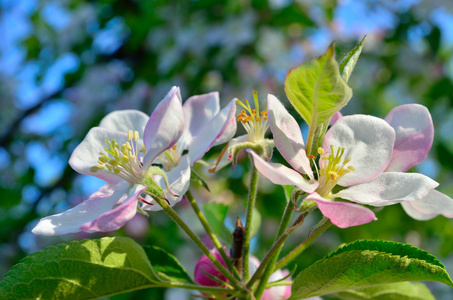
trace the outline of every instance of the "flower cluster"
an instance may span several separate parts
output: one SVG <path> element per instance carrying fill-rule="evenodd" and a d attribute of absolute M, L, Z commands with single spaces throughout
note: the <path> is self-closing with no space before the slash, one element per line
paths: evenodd
<path fill-rule="evenodd" d="M 98 127 L 92 128 L 82 142 L 74 151 L 69 161 L 70 166 L 79 173 L 94 176 L 106 181 L 105 185 L 82 203 L 64 212 L 41 219 L 32 232 L 36 234 L 54 235 L 80 231 L 93 232 L 98 231 L 103 232 L 116 230 L 121 227 L 139 211 L 152 211 L 161 209 L 152 198 L 158 197 L 168 202 L 171 206 L 180 201 L 189 187 L 191 170 L 190 166 L 199 159 L 213 146 L 224 143 L 233 137 L 236 131 L 235 114 L 236 110 L 235 99 L 220 111 L 218 92 L 188 98 L 183 106 L 179 88 L 173 87 L 166 96 L 158 105 L 150 117 L 143 112 L 132 110 L 115 111 L 103 118 Z"/>

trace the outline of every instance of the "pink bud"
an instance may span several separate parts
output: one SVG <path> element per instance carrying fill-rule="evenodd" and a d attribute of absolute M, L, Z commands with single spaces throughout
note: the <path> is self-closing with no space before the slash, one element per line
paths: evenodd
<path fill-rule="evenodd" d="M 207 256 L 203 255 L 196 264 L 194 272 L 194 278 L 197 283 L 201 285 L 208 286 L 221 286 L 224 284 L 221 282 L 227 282 L 226 277 L 218 270 Z M 214 256 L 222 265 L 226 267 L 226 263 L 225 263 L 217 249 L 213 248 L 215 249 L 209 250 Z M 210 277 L 212 277 L 219 279 L 217 280 Z"/>

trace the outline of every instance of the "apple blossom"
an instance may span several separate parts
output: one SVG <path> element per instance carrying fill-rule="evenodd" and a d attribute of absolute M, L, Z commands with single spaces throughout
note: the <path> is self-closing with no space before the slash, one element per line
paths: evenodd
<path fill-rule="evenodd" d="M 257 92 L 253 92 L 255 109 L 252 109 L 247 99 L 245 100 L 245 104 L 238 100 L 235 102 L 243 108 L 237 117 L 237 121 L 241 123 L 247 134 L 231 139 L 223 150 L 215 164 L 208 170 L 212 173 L 232 162 L 234 167 L 236 165 L 238 153 L 242 150 L 248 148 L 254 149 L 262 157 L 267 160 L 271 158 L 274 145 L 273 141 L 265 138 L 265 135 L 269 126 L 267 112 L 266 110 L 260 110 Z"/>
<path fill-rule="evenodd" d="M 384 172 L 405 172 L 425 159 L 432 145 L 434 136 L 434 130 L 431 116 L 427 108 L 418 104 L 405 104 L 393 108 L 387 115 L 384 120 L 394 129 L 396 136 L 391 160 Z M 442 193 L 432 189 L 426 196 L 420 199 L 409 201 L 400 202 L 407 214 L 415 219 L 420 220 L 429 220 L 440 214 L 453 219 L 453 199 Z M 340 113 L 333 124 L 342 117 Z"/>
<path fill-rule="evenodd" d="M 305 200 L 312 200 L 316 202 L 323 215 L 330 219 L 332 223 L 342 228 L 364 224 L 377 219 L 370 209 L 357 204 L 334 200 L 340 198 L 367 205 L 382 206 L 421 199 L 439 184 L 422 174 L 397 172 L 385 172 L 391 160 L 395 141 L 395 130 L 383 120 L 372 116 L 358 115 L 344 117 L 338 120 L 326 133 L 322 147 L 318 149 L 319 157 L 319 168 L 314 161 L 317 175 L 316 181 L 309 160 L 315 157 L 307 157 L 302 136 L 297 123 L 278 100 L 270 94 L 268 100 L 268 111 L 271 131 L 277 148 L 294 170 L 280 164 L 267 163 L 252 151 L 248 151 L 253 157 L 256 168 L 266 177 L 276 184 L 289 185 L 294 185 L 305 192 L 310 193 Z M 346 187 L 339 191 L 334 190 L 337 186 Z M 307 174 L 308 180 L 303 178 L 301 174 Z"/>
<path fill-rule="evenodd" d="M 156 108 L 150 118 L 144 113 L 133 110 L 115 111 L 106 116 L 97 127 L 91 129 L 84 140 L 74 151 L 69 162 L 72 168 L 80 173 L 97 177 L 108 182 L 100 190 L 93 194 L 85 201 L 73 208 L 61 213 L 41 219 L 32 231 L 36 234 L 53 235 L 81 231 L 112 231 L 121 227 L 136 214 L 138 202 L 142 203 L 140 210 L 160 210 L 160 205 L 155 205 L 153 197 L 159 197 L 166 200 L 171 206 L 180 201 L 189 186 L 190 174 L 190 164 L 199 159 L 211 146 L 231 138 L 235 131 L 235 108 L 234 101 L 219 113 L 218 93 L 195 96 L 188 99 L 183 107 L 179 89 L 174 86 Z M 187 155 L 181 155 L 185 149 L 189 151 Z"/>

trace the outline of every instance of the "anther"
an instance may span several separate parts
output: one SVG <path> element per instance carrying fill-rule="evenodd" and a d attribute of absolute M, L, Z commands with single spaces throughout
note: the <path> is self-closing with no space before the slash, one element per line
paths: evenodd
<path fill-rule="evenodd" d="M 139 140 L 139 133 L 140 132 L 136 131 L 134 133 L 134 140 L 137 141 Z"/>
<path fill-rule="evenodd" d="M 133 138 L 133 132 L 134 131 L 130 130 L 129 129 L 127 139 L 130 140 Z"/>
<path fill-rule="evenodd" d="M 345 159 L 343 163 L 344 165 L 350 162 L 351 161 L 351 157 L 349 157 Z"/>
<path fill-rule="evenodd" d="M 323 155 L 325 152 L 323 148 L 319 147 L 318 148 L 317 150 L 318 154 Z"/>
<path fill-rule="evenodd" d="M 171 148 L 174 150 L 178 149 L 177 148 L 177 145 L 176 144 Z"/>

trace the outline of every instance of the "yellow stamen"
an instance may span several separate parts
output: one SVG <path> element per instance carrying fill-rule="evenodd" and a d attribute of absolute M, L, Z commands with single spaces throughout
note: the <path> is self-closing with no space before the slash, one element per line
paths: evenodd
<path fill-rule="evenodd" d="M 317 150 L 318 154 L 323 155 L 325 152 L 323 148 L 319 147 Z"/>

